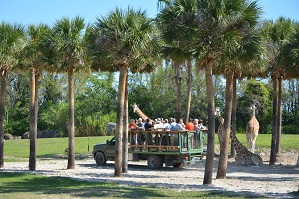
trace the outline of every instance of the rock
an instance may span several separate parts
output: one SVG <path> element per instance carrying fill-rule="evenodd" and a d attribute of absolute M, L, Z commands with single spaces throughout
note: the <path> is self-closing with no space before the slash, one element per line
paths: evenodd
<path fill-rule="evenodd" d="M 39 131 L 37 135 L 38 138 L 53 138 L 58 137 L 58 133 L 54 130 L 46 130 L 42 131 Z"/>
<path fill-rule="evenodd" d="M 110 135 L 115 135 L 115 133 L 116 123 L 110 122 L 106 125 L 106 135 L 112 136 Z"/>
<path fill-rule="evenodd" d="M 53 138 L 58 137 L 58 135 L 57 131 L 53 130 L 45 130 L 43 131 L 38 131 L 37 134 L 37 138 Z M 30 132 L 27 132 L 23 134 L 23 139 L 29 139 L 30 137 Z"/>
<path fill-rule="evenodd" d="M 14 138 L 11 134 L 7 133 L 8 134 L 4 134 L 4 140 L 13 140 Z"/>
<path fill-rule="evenodd" d="M 13 136 L 15 140 L 18 140 L 22 139 L 22 136 Z"/>
<path fill-rule="evenodd" d="M 29 132 L 25 132 L 23 135 L 23 139 L 29 139 L 30 137 L 30 132 L 28 131 Z"/>

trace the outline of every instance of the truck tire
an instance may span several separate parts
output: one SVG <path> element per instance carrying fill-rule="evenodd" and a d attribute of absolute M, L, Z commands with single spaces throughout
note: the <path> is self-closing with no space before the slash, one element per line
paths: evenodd
<path fill-rule="evenodd" d="M 173 164 L 173 168 L 181 168 L 185 165 L 184 162 L 180 162 L 182 163 L 177 163 Z"/>
<path fill-rule="evenodd" d="M 160 156 L 154 155 L 150 155 L 148 158 L 148 159 L 147 163 L 149 168 L 152 169 L 159 169 L 163 167 L 163 158 Z"/>
<path fill-rule="evenodd" d="M 97 165 L 102 166 L 106 164 L 106 158 L 103 152 L 100 152 L 96 153 L 95 158 L 95 162 L 96 160 Z"/>

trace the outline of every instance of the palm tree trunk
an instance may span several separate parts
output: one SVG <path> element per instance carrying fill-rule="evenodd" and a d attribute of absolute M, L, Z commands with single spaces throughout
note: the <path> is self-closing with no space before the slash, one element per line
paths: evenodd
<path fill-rule="evenodd" d="M 231 117 L 232 109 L 233 89 L 233 73 L 229 71 L 226 75 L 226 81 L 225 102 L 225 108 L 224 121 L 224 125 L 222 137 L 222 142 L 220 145 L 220 156 L 218 166 L 217 174 L 216 178 L 219 179 L 224 179 L 226 178 L 226 174 L 228 157 L 228 148 L 230 135 L 231 127 Z"/>
<path fill-rule="evenodd" d="M 122 146 L 123 130 L 124 124 L 123 126 L 124 120 L 123 122 L 125 111 L 124 112 L 125 102 L 126 82 L 126 78 L 128 71 L 127 67 L 124 65 L 120 66 L 119 77 L 118 99 L 117 108 L 117 114 L 116 129 L 116 133 L 115 138 L 116 136 L 115 151 L 115 169 L 114 176 L 117 177 L 122 177 Z"/>
<path fill-rule="evenodd" d="M 1 77 L 1 89 L 0 106 L 0 168 L 3 168 L 4 166 L 4 126 L 5 110 L 5 106 L 6 88 L 7 77 L 8 77 L 7 71 L 4 71 Z"/>
<path fill-rule="evenodd" d="M 177 118 L 178 120 L 182 117 L 181 110 L 182 92 L 182 75 L 181 66 L 179 64 L 175 63 L 173 64 L 175 64 L 176 74 L 176 78 L 177 94 L 176 108 L 177 112 Z"/>
<path fill-rule="evenodd" d="M 189 119 L 190 111 L 191 101 L 191 97 L 192 81 L 193 80 L 192 73 L 192 64 L 190 60 L 188 60 L 187 63 L 187 94 L 186 111 L 186 120 L 185 118 L 186 124 Z"/>
<path fill-rule="evenodd" d="M 30 71 L 30 147 L 29 166 L 29 170 L 31 171 L 35 171 L 36 169 L 36 148 L 37 130 L 37 104 L 38 96 L 37 98 L 38 88 L 38 75 L 36 78 L 36 73 L 35 68 L 31 68 Z"/>
<path fill-rule="evenodd" d="M 212 184 L 213 165 L 214 161 L 214 150 L 215 130 L 215 121 L 214 114 L 215 116 L 214 99 L 214 91 L 212 77 L 212 66 L 208 64 L 205 68 L 205 74 L 207 91 L 208 105 L 208 135 L 207 152 L 207 156 L 205 166 L 205 171 L 203 184 Z"/>
<path fill-rule="evenodd" d="M 275 151 L 277 155 L 280 153 L 280 149 L 281 133 L 282 117 L 282 89 L 283 79 L 280 75 L 280 78 L 278 80 L 278 94 L 277 111 L 277 127 L 276 144 L 276 151 Z"/>
<path fill-rule="evenodd" d="M 68 132 L 68 137 L 69 141 L 68 148 L 68 162 L 67 169 L 75 169 L 75 148 L 74 133 L 75 135 L 74 128 L 74 69 L 72 68 L 70 68 L 68 72 L 68 91 L 69 97 L 68 95 L 69 101 L 69 113 Z"/>
<path fill-rule="evenodd" d="M 274 78 L 272 78 L 273 91 L 272 100 L 272 132 L 271 147 L 271 151 L 269 164 L 272 165 L 274 165 L 276 161 L 276 130 L 277 124 L 276 120 L 277 116 L 277 80 L 275 76 Z"/>
<path fill-rule="evenodd" d="M 236 133 L 236 114 L 237 100 L 237 96 L 236 92 L 237 88 L 237 79 L 235 74 L 233 77 L 233 97 L 232 104 L 233 102 L 232 107 L 232 131 L 235 135 Z M 230 157 L 233 158 L 234 158 L 236 154 L 234 153 L 236 153 L 234 147 L 233 148 L 233 144 L 231 141 L 231 148 Z"/>
<path fill-rule="evenodd" d="M 122 143 L 123 147 L 122 168 L 122 172 L 124 173 L 128 173 L 128 73 L 126 76 L 125 97 L 125 101 L 124 106 L 125 104 L 124 111 L 123 134 L 123 139 Z"/>

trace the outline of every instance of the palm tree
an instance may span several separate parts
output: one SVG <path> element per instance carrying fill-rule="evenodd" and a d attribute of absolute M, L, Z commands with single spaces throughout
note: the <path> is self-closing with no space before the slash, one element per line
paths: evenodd
<path fill-rule="evenodd" d="M 226 57 L 230 57 L 228 61 L 222 60 L 225 66 L 222 69 L 226 77 L 225 105 L 224 127 L 224 131 L 220 148 L 220 155 L 217 174 L 217 178 L 225 178 L 226 174 L 226 170 L 228 153 L 228 144 L 230 133 L 233 129 L 230 129 L 234 126 L 236 126 L 236 121 L 232 122 L 231 126 L 231 120 L 237 116 L 235 115 L 231 117 L 233 113 L 236 114 L 236 80 L 245 77 L 254 77 L 264 75 L 263 70 L 260 60 L 260 39 L 252 30 L 247 33 L 247 36 L 240 40 L 239 44 L 240 46 L 228 51 Z M 235 131 L 232 132 L 235 133 Z"/>
<path fill-rule="evenodd" d="M 186 64 L 186 68 L 187 74 L 186 73 L 187 90 L 187 94 L 186 105 L 186 109 L 185 122 L 187 123 L 188 119 L 189 121 L 190 115 L 190 109 L 191 105 L 192 91 L 193 76 L 192 69 L 192 61 L 190 60 L 188 60 Z"/>
<path fill-rule="evenodd" d="M 285 76 L 285 68 L 280 61 L 282 58 L 282 51 L 284 47 L 288 42 L 291 33 L 292 27 L 292 20 L 281 17 L 274 22 L 272 21 L 265 21 L 263 24 L 263 30 L 262 32 L 264 40 L 263 43 L 265 51 L 264 53 L 267 58 L 268 71 L 271 75 L 273 86 L 273 101 L 272 124 L 272 134 L 271 151 L 270 160 L 269 164 L 275 164 L 276 160 L 276 155 L 279 154 L 280 148 L 281 123 L 282 121 L 282 82 Z M 277 86 L 278 88 L 278 94 L 277 91 Z"/>
<path fill-rule="evenodd" d="M 8 74 L 9 70 L 13 69 L 13 67 L 17 65 L 18 61 L 17 58 L 17 54 L 22 48 L 23 39 L 24 33 L 24 29 L 21 25 L 17 24 L 12 25 L 4 22 L 0 23 L 0 67 L 1 83 L 1 87 L 0 110 L 0 168 L 4 167 L 4 127 L 5 109 L 5 105 L 6 87 Z"/>
<path fill-rule="evenodd" d="M 37 124 L 38 102 L 38 81 L 42 71 L 45 67 L 47 63 L 43 51 L 42 42 L 48 36 L 50 31 L 50 27 L 44 24 L 36 25 L 29 25 L 26 36 L 26 43 L 25 47 L 21 50 L 21 60 L 18 68 L 22 70 L 28 70 L 29 68 L 30 74 L 30 149 L 29 166 L 29 170 L 34 171 L 36 168 L 36 150 L 37 128 Z"/>
<path fill-rule="evenodd" d="M 58 72 L 67 72 L 68 76 L 68 94 L 69 108 L 68 131 L 68 136 L 69 140 L 68 147 L 68 162 L 67 169 L 75 169 L 75 139 L 74 141 L 75 134 L 74 130 L 75 126 L 74 121 L 74 72 L 82 69 L 86 69 L 85 62 L 85 53 L 83 36 L 82 32 L 85 28 L 84 19 L 78 16 L 72 19 L 64 18 L 56 21 L 53 28 L 54 34 L 52 38 L 52 45 L 56 52 L 57 57 L 57 61 L 56 63 Z"/>
<path fill-rule="evenodd" d="M 213 0 L 209 1 L 203 0 L 191 1 L 175 0 L 173 1 L 164 1 L 168 7 L 174 7 L 178 9 L 178 15 L 186 3 L 188 3 L 188 12 L 183 16 L 185 20 L 180 21 L 175 18 L 167 24 L 165 24 L 170 30 L 169 34 L 176 34 L 177 40 L 188 41 L 192 41 L 188 46 L 193 52 L 194 57 L 198 59 L 197 63 L 199 68 L 204 69 L 205 73 L 207 90 L 208 112 L 208 139 L 207 158 L 205 167 L 204 184 L 212 184 L 212 179 L 213 164 L 214 152 L 215 122 L 214 117 L 214 91 L 212 79 L 213 72 L 212 67 L 216 65 L 220 55 L 224 53 L 227 45 L 233 43 L 238 43 L 243 33 L 242 29 L 246 25 L 252 25 L 252 23 L 256 23 L 256 17 L 251 15 L 246 15 L 246 9 L 252 10 L 256 8 L 256 2 L 254 1 L 249 3 L 245 0 L 236 1 L 224 0 Z"/>
<path fill-rule="evenodd" d="M 158 14 L 157 19 L 162 38 L 165 43 L 164 43 L 161 51 L 164 56 L 170 58 L 172 61 L 173 68 L 175 73 L 175 82 L 177 86 L 177 105 L 176 103 L 177 118 L 182 118 L 181 107 L 182 95 L 181 91 L 182 83 L 182 70 L 184 65 L 186 65 L 187 94 L 186 111 L 185 118 L 186 123 L 189 119 L 191 99 L 192 77 L 192 72 L 193 48 L 190 48 L 190 44 L 192 43 L 192 35 L 188 35 L 184 31 L 184 35 L 180 34 L 180 24 L 185 23 L 188 19 L 189 15 L 187 14 L 192 11 L 195 1 L 178 1 L 179 6 L 175 6 L 176 2 L 174 1 L 160 0 L 157 5 L 161 8 L 161 12 Z M 178 23 L 174 23 L 175 20 Z"/>
<path fill-rule="evenodd" d="M 119 79 L 117 111 L 116 132 L 115 161 L 115 177 L 121 177 L 123 172 L 128 172 L 122 169 L 122 165 L 126 165 L 127 163 L 122 164 L 123 160 L 122 152 L 127 153 L 127 149 L 123 150 L 123 143 L 127 143 L 127 140 L 122 141 L 124 131 L 127 135 L 127 128 L 124 115 L 128 112 L 125 105 L 127 100 L 125 96 L 128 78 L 128 73 L 129 69 L 132 73 L 141 72 L 151 72 L 155 67 L 154 63 L 157 61 L 157 51 L 153 44 L 153 41 L 158 41 L 155 35 L 154 21 L 146 17 L 146 13 L 140 10 L 135 11 L 129 7 L 124 11 L 117 8 L 106 17 L 98 18 L 96 23 L 89 32 L 89 49 L 92 59 L 92 68 L 99 68 L 104 71 L 114 72 L 119 71 Z M 127 138 L 126 134 L 123 138 Z"/>
<path fill-rule="evenodd" d="M 231 45 L 227 45 L 227 49 L 225 53 L 222 57 L 220 66 L 214 70 L 223 74 L 224 73 L 226 77 L 225 107 L 224 126 L 224 130 L 220 151 L 220 155 L 217 174 L 217 178 L 225 178 L 226 174 L 227 163 L 228 153 L 228 145 L 231 129 L 231 119 L 232 111 L 236 109 L 236 104 L 233 104 L 233 100 L 236 103 L 236 83 L 236 78 L 247 77 L 254 77 L 262 73 L 260 59 L 260 52 L 261 54 L 260 45 L 260 38 L 256 30 L 255 25 L 256 25 L 253 21 L 249 27 L 243 29 L 242 36 L 238 42 L 238 46 Z M 254 7 L 251 9 L 251 13 L 247 13 L 247 15 L 256 15 L 256 22 L 257 24 L 259 13 L 259 9 Z M 247 12 L 250 12 L 250 9 L 246 9 Z"/>

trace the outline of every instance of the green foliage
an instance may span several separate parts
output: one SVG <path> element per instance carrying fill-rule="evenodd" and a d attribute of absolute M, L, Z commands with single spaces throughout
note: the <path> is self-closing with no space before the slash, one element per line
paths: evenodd
<path fill-rule="evenodd" d="M 112 84 L 114 79 L 113 77 L 114 73 L 95 73 L 90 75 L 85 86 L 85 92 L 79 94 L 76 98 L 75 110 L 76 112 L 75 118 L 76 132 L 76 136 L 87 136 L 102 135 L 106 135 L 106 124 L 110 122 L 116 122 L 116 109 L 117 91 L 114 89 Z"/>
<path fill-rule="evenodd" d="M 1 72 L 6 71 L 6 73 L 8 69 L 12 69 L 15 65 L 16 66 L 19 60 L 17 59 L 19 51 L 22 49 L 23 41 L 24 40 L 22 40 L 25 35 L 24 27 L 21 25 L 16 23 L 14 24 L 10 24 L 5 22 L 1 22 L 0 25 L 0 68 Z"/>
<path fill-rule="evenodd" d="M 57 130 L 60 136 L 67 136 L 67 131 L 68 111 L 68 105 L 65 101 L 65 103 L 52 104 L 48 105 L 46 110 L 40 112 L 39 116 L 39 120 L 40 119 L 38 124 L 40 124 L 43 130 Z"/>
<path fill-rule="evenodd" d="M 98 71 L 99 67 L 103 71 L 117 72 L 122 67 L 130 68 L 131 72 L 152 72 L 156 65 L 156 62 L 160 60 L 155 58 L 157 58 L 156 42 L 158 42 L 156 30 L 152 19 L 148 18 L 145 11 L 135 10 L 129 6 L 128 8 L 123 10 L 118 8 L 111 12 L 105 17 L 103 16 L 97 19 L 93 26 L 87 29 L 86 38 L 88 49 L 88 53 L 92 60 L 91 68 Z"/>
<path fill-rule="evenodd" d="M 28 93 L 29 87 L 29 81 L 28 74 L 24 75 L 21 74 L 11 73 L 8 79 L 9 84 L 7 86 L 6 106 L 5 125 L 5 133 L 9 133 L 14 135 L 19 136 L 29 130 L 29 91 Z"/>
<path fill-rule="evenodd" d="M 171 68 L 166 65 L 157 68 L 153 74 L 144 75 L 134 74 L 130 76 L 129 81 L 129 106 L 136 102 L 139 108 L 148 116 L 153 119 L 158 118 L 168 118 L 173 117 L 177 114 L 175 113 L 176 107 L 176 86 L 174 82 L 173 72 Z M 206 96 L 204 75 L 203 73 L 199 73 L 193 77 L 194 79 L 192 87 L 192 94 L 190 116 L 192 118 L 206 118 Z M 182 91 L 182 112 L 185 116 L 187 90 L 186 86 L 183 82 Z M 129 118 L 138 118 L 137 113 L 136 115 L 130 107 L 129 112 Z M 183 72 L 183 78 L 184 80 L 187 73 Z"/>
<path fill-rule="evenodd" d="M 250 119 L 252 115 L 252 110 L 251 112 L 250 107 L 254 104 L 256 107 L 256 117 L 260 124 L 260 133 L 268 133 L 270 132 L 271 120 L 271 116 L 272 112 L 270 106 L 271 108 L 271 96 L 269 90 L 264 82 L 261 81 L 251 80 L 246 82 L 244 85 L 244 91 L 243 95 L 239 97 L 238 101 L 237 112 L 238 117 L 237 122 L 237 129 L 245 129 L 247 124 Z"/>
<path fill-rule="evenodd" d="M 298 127 L 298 125 L 296 124 L 292 124 L 288 125 L 282 126 L 282 133 L 293 134 L 299 134 Z"/>

